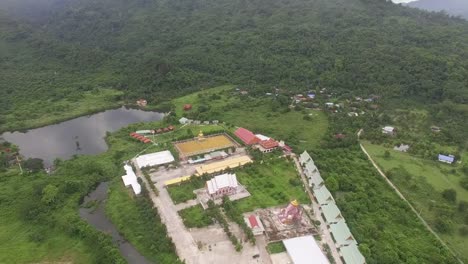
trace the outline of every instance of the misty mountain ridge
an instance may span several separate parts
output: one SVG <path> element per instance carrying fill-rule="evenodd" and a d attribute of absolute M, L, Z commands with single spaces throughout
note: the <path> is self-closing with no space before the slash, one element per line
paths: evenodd
<path fill-rule="evenodd" d="M 429 11 L 433 11 L 437 12 L 440 11 L 444 11 L 451 15 L 456 16 L 460 16 L 468 20 L 468 0 L 419 0 L 417 1 L 411 2 L 407 4 L 408 6 L 423 9 Z"/>

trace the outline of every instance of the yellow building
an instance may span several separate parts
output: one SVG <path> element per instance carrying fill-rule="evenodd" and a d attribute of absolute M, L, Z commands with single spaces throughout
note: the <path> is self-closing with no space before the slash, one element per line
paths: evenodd
<path fill-rule="evenodd" d="M 206 174 L 204 173 L 210 174 L 224 170 L 228 168 L 235 168 L 252 162 L 251 158 L 248 156 L 242 156 L 238 157 L 208 164 L 207 165 L 203 165 L 196 167 L 196 171 L 198 175 L 199 175 Z"/>

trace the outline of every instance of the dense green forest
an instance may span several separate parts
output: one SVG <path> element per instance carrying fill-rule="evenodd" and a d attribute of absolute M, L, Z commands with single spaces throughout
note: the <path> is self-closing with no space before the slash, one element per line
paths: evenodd
<path fill-rule="evenodd" d="M 246 87 L 261 86 L 294 89 L 330 87 L 338 91 L 385 95 L 390 98 L 410 98 L 426 102 L 452 101 L 456 103 L 466 103 L 468 96 L 467 82 L 468 50 L 468 22 L 441 14 L 434 14 L 393 4 L 383 0 L 364 0 L 264 1 L 222 0 L 172 1 L 77 0 L 73 1 L 48 1 L 49 13 L 32 21 L 7 10 L 0 14 L 0 116 L 17 113 L 26 116 L 31 113 L 59 113 L 61 109 L 43 109 L 63 100 L 84 101 L 81 92 L 109 88 L 124 91 L 123 95 L 107 99 L 113 101 L 127 100 L 144 97 L 153 103 L 203 87 L 208 87 L 216 84 L 235 83 Z"/>

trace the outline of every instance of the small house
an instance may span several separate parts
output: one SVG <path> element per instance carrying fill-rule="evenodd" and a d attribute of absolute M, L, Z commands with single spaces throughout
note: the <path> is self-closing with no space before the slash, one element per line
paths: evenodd
<path fill-rule="evenodd" d="M 185 111 L 188 111 L 192 109 L 192 105 L 190 104 L 185 104 L 183 107 L 184 112 Z"/>
<path fill-rule="evenodd" d="M 263 225 L 258 216 L 253 214 L 248 217 L 244 217 L 244 220 L 247 225 L 251 228 L 253 234 L 256 235 L 262 235 L 264 231 L 264 229 Z"/>
<path fill-rule="evenodd" d="M 269 138 L 271 139 L 265 140 L 263 140 L 259 142 L 259 150 L 263 153 L 268 153 L 274 151 L 279 145 L 279 143 L 273 139 Z"/>
<path fill-rule="evenodd" d="M 455 161 L 455 157 L 452 155 L 450 155 L 446 156 L 448 155 L 439 154 L 438 156 L 438 160 L 441 162 L 448 163 L 446 164 L 451 164 Z"/>
<path fill-rule="evenodd" d="M 441 128 L 437 126 L 431 126 L 431 131 L 435 133 L 439 133 L 441 130 Z"/>
<path fill-rule="evenodd" d="M 147 100 L 143 99 L 140 99 L 136 101 L 136 104 L 141 107 L 146 107 L 147 105 Z"/>
<path fill-rule="evenodd" d="M 188 123 L 188 119 L 184 117 L 183 117 L 179 119 L 179 123 L 183 125 Z"/>
<path fill-rule="evenodd" d="M 385 134 L 390 135 L 394 135 L 396 133 L 396 129 L 394 127 L 390 126 L 386 126 L 382 128 L 382 133 Z"/>

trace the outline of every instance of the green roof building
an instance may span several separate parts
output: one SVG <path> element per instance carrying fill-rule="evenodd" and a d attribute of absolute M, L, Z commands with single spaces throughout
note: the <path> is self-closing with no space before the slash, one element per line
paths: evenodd
<path fill-rule="evenodd" d="M 327 224 L 332 224 L 337 223 L 342 220 L 342 221 L 346 221 L 345 220 L 341 214 L 340 210 L 339 209 L 336 205 L 335 203 L 328 203 L 330 204 L 323 205 L 321 208 Z"/>
<path fill-rule="evenodd" d="M 363 264 L 365 263 L 365 259 L 363 255 L 360 252 L 357 245 L 355 244 L 350 244 L 352 245 L 345 246 L 340 248 L 341 255 L 343 260 L 345 264 Z"/>
<path fill-rule="evenodd" d="M 330 203 L 334 203 L 334 201 L 333 197 L 326 187 L 323 184 L 320 188 L 316 189 L 313 190 L 314 195 L 320 206 L 322 206 Z"/>
<path fill-rule="evenodd" d="M 330 230 L 337 246 L 339 248 L 353 244 L 357 244 L 346 223 L 343 220 L 331 225 L 330 226 Z"/>

